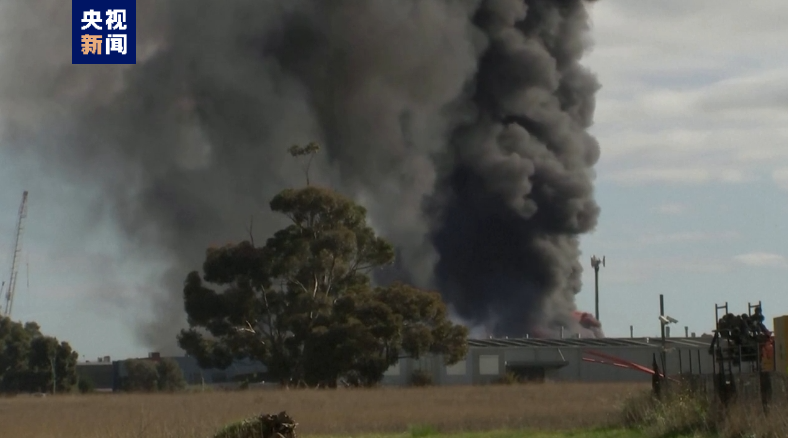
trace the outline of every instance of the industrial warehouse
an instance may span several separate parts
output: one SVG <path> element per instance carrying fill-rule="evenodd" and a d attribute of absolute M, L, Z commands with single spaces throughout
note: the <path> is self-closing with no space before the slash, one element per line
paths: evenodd
<path fill-rule="evenodd" d="M 636 363 L 651 364 L 653 354 L 659 351 L 660 343 L 647 339 L 605 339 L 500 339 L 468 340 L 469 352 L 465 359 L 451 366 L 444 366 L 442 356 L 430 355 L 417 359 L 403 358 L 386 372 L 382 384 L 408 386 L 415 371 L 427 373 L 435 384 L 450 385 L 461 385 L 494 383 L 511 373 L 528 380 L 603 381 L 635 381 L 647 378 L 646 374 L 617 366 L 604 366 L 611 361 L 592 355 L 597 352 Z M 201 369 L 193 357 L 171 357 L 180 367 L 187 382 L 192 385 L 230 386 L 238 382 L 239 377 L 255 373 L 265 374 L 266 369 L 262 364 L 251 362 L 236 362 L 227 370 Z M 91 380 L 99 390 L 120 390 L 119 381 L 126 375 L 124 361 L 111 361 L 106 357 L 94 362 L 78 364 L 79 375 Z M 681 345 L 685 368 L 693 367 L 712 369 L 711 357 L 708 353 L 708 340 L 701 338 L 670 339 L 669 344 Z M 147 359 L 155 361 L 162 357 L 156 353 L 150 353 Z M 680 367 L 676 356 L 675 366 Z"/>
<path fill-rule="evenodd" d="M 721 345 L 715 335 L 707 334 L 696 336 L 685 332 L 683 337 L 672 337 L 667 323 L 663 323 L 664 337 L 593 338 L 538 339 L 534 338 L 468 339 L 468 355 L 456 364 L 445 366 L 441 356 L 429 355 L 419 358 L 402 358 L 386 372 L 382 384 L 393 386 L 406 386 L 411 384 L 415 372 L 425 376 L 435 385 L 473 385 L 498 383 L 507 378 L 533 382 L 555 381 L 574 382 L 648 382 L 657 371 L 664 370 L 664 375 L 694 375 L 711 376 L 724 368 L 723 361 L 712 353 L 714 345 Z M 174 357 L 189 384 L 235 388 L 245 377 L 265 374 L 266 368 L 262 363 L 250 361 L 238 361 L 225 370 L 201 369 L 193 357 Z M 744 358 L 737 361 L 731 372 L 746 373 L 761 370 L 786 372 L 788 368 L 785 355 L 774 357 L 773 351 L 784 352 L 788 335 L 788 316 L 774 318 L 773 341 L 762 351 L 762 355 L 752 359 Z M 101 358 L 99 362 L 79 364 L 79 373 L 95 382 L 98 389 L 119 391 L 118 383 L 126 373 L 123 362 Z M 147 359 L 155 361 L 161 359 L 157 353 L 151 353 Z M 750 307 L 759 314 L 760 304 Z M 719 327 L 714 333 L 722 332 Z"/>
<path fill-rule="evenodd" d="M 607 382 L 648 381 L 652 362 L 661 350 L 661 339 L 642 338 L 560 339 L 507 338 L 497 339 L 468 340 L 469 352 L 465 359 L 451 366 L 444 366 L 441 356 L 430 356 L 418 359 L 402 359 L 386 373 L 383 384 L 398 385 L 408 385 L 414 372 L 419 371 L 426 372 L 435 384 L 452 385 L 486 384 L 495 383 L 510 375 L 524 381 L 566 381 Z M 711 336 L 698 338 L 668 338 L 665 345 L 671 351 L 668 355 L 667 369 L 676 372 L 711 373 L 713 369 L 712 357 L 708 352 Z"/>
<path fill-rule="evenodd" d="M 523 338 L 509 339 L 468 339 L 469 352 L 465 359 L 446 367 L 441 356 L 429 355 L 417 359 L 403 358 L 386 372 L 382 383 L 386 385 L 408 386 L 415 371 L 419 371 L 429 376 L 434 384 L 445 385 L 494 384 L 510 374 L 527 381 L 546 381 L 622 382 L 649 381 L 651 365 L 662 345 L 660 338 L 543 339 Z M 714 361 L 708 351 L 712 336 L 695 337 L 667 338 L 665 344 L 668 350 L 666 368 L 668 373 L 712 374 Z M 249 362 L 236 362 L 226 370 L 201 370 L 193 357 L 173 357 L 181 368 L 188 383 L 194 385 L 228 386 L 238 381 L 238 377 L 254 373 L 266 373 L 263 364 Z M 123 361 L 110 362 L 103 358 L 101 362 L 79 364 L 80 375 L 87 376 L 101 389 L 119 389 L 117 381 L 125 375 Z M 151 352 L 149 360 L 158 360 L 161 356 Z"/>
<path fill-rule="evenodd" d="M 776 373 L 782 375 L 788 372 L 788 360 L 785 353 L 788 336 L 788 316 L 773 318 L 773 331 L 768 330 L 763 323 L 762 303 L 748 304 L 748 313 L 739 315 L 731 314 L 727 305 L 715 305 L 717 327 L 711 333 L 697 337 L 686 329 L 683 337 L 671 337 L 669 325 L 678 321 L 663 314 L 658 316 L 661 326 L 660 336 L 655 338 L 586 338 L 550 339 L 518 338 L 468 340 L 469 352 L 465 359 L 451 366 L 445 366 L 439 356 L 416 359 L 402 359 L 386 373 L 384 384 L 407 385 L 415 372 L 419 371 L 430 376 L 433 383 L 447 385 L 490 384 L 513 378 L 519 381 L 610 382 L 632 382 L 652 380 L 653 376 L 715 376 L 723 385 L 734 385 L 734 374 L 756 376 L 760 378 L 761 391 L 771 392 L 768 376 Z"/>

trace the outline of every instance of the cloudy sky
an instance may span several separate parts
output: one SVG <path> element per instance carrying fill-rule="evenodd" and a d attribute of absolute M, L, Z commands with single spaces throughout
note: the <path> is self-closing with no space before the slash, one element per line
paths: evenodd
<path fill-rule="evenodd" d="M 788 313 L 785 291 L 788 274 L 788 68 L 788 28 L 783 17 L 788 16 L 788 1 L 760 0 L 756 3 L 731 0 L 664 0 L 660 1 L 605 0 L 592 7 L 595 47 L 585 62 L 597 73 L 604 88 L 599 92 L 594 132 L 603 147 L 598 167 L 597 196 L 603 210 L 597 231 L 583 239 L 585 288 L 578 298 L 578 307 L 593 312 L 593 273 L 587 259 L 593 254 L 606 256 L 607 263 L 600 273 L 601 318 L 608 336 L 627 336 L 631 324 L 638 336 L 658 334 L 658 295 L 665 294 L 667 313 L 680 321 L 678 329 L 701 333 L 712 328 L 714 304 L 728 302 L 735 313 L 747 312 L 747 303 L 763 300 L 768 318 Z M 31 190 L 30 212 L 13 318 L 38 321 L 46 331 L 69 341 L 88 359 L 107 354 L 117 357 L 145 354 L 145 347 L 137 344 L 130 323 L 145 307 L 134 295 L 136 286 L 143 288 L 148 273 L 133 262 L 115 257 L 119 243 L 111 224 L 94 220 L 93 192 L 87 187 L 71 187 L 43 172 L 36 163 L 5 157 L 0 146 L 0 278 L 7 279 L 17 209 L 23 189 Z M 90 235 L 78 249 L 68 244 L 74 235 Z M 86 278 L 84 271 L 105 271 L 103 279 Z"/>
<path fill-rule="evenodd" d="M 728 302 L 736 313 L 746 312 L 748 301 L 762 300 L 769 317 L 788 313 L 786 294 L 788 226 L 784 218 L 788 208 L 788 53 L 785 49 L 788 32 L 781 17 L 788 16 L 788 3 L 779 1 L 739 2 L 730 0 L 658 1 L 600 1 L 593 10 L 595 48 L 586 61 L 604 84 L 599 96 L 594 131 L 603 147 L 597 182 L 598 198 L 603 210 L 598 231 L 582 240 L 585 253 L 607 255 L 607 265 L 600 273 L 601 317 L 609 335 L 626 335 L 630 324 L 640 336 L 657 331 L 658 295 L 664 293 L 667 313 L 694 332 L 708 331 L 713 323 L 714 304 Z M 593 272 L 589 269 L 585 276 L 585 290 L 579 299 L 580 307 L 593 308 Z"/>

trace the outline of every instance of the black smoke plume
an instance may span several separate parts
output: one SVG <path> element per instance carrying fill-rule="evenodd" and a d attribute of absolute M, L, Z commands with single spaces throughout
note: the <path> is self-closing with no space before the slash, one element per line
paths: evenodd
<path fill-rule="evenodd" d="M 581 290 L 578 235 L 594 228 L 600 210 L 593 198 L 592 167 L 599 158 L 599 145 L 586 130 L 592 123 L 597 80 L 578 62 L 586 46 L 587 12 L 582 1 L 486 1 L 474 17 L 474 22 L 486 35 L 490 44 L 479 61 L 472 94 L 473 119 L 453 132 L 449 142 L 454 161 L 438 185 L 439 208 L 432 238 L 440 257 L 436 269 L 438 284 L 460 315 L 477 323 L 493 323 L 493 333 L 500 335 L 522 335 L 546 326 L 570 326 L 575 294 Z"/>
<path fill-rule="evenodd" d="M 426 287 L 438 287 L 459 315 L 470 323 L 491 326 L 497 334 L 516 335 L 538 328 L 573 327 L 574 296 L 580 289 L 578 236 L 594 228 L 599 210 L 593 198 L 592 168 L 599 156 L 599 146 L 589 134 L 598 82 L 579 62 L 588 45 L 588 14 L 581 0 L 159 0 L 138 0 L 138 64 L 133 66 L 70 65 L 70 1 L 32 0 L 3 3 L 0 20 L 4 43 L 0 48 L 0 111 L 3 147 L 9 155 L 36 159 L 44 170 L 86 187 L 98 187 L 95 215 L 108 214 L 127 238 L 130 251 L 168 266 L 160 281 L 149 284 L 139 297 L 150 304 L 151 314 L 139 318 L 140 337 L 152 347 L 172 351 L 176 330 L 185 324 L 180 285 L 187 272 L 198 267 L 207 245 L 245 238 L 250 216 L 255 215 L 255 233 L 263 237 L 283 224 L 266 214 L 268 200 L 283 187 L 303 184 L 303 173 L 285 151 L 291 144 L 318 141 L 325 151 L 313 166 L 312 179 L 351 194 L 368 207 L 373 225 L 398 246 L 399 261 L 388 278 L 404 278 Z"/>

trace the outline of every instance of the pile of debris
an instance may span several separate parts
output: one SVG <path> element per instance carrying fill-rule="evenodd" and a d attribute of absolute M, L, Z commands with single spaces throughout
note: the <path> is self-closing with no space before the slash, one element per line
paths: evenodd
<path fill-rule="evenodd" d="M 213 438 L 297 438 L 295 430 L 298 424 L 284 411 L 276 415 L 264 414 L 243 420 L 239 422 L 229 425 L 213 436 Z"/>

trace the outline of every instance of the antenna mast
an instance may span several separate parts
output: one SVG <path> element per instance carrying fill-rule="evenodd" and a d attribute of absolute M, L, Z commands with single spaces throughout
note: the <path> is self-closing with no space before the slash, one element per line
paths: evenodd
<path fill-rule="evenodd" d="M 14 251 L 12 259 L 11 271 L 5 296 L 5 307 L 3 315 L 10 318 L 12 310 L 17 276 L 18 272 L 18 266 L 22 248 L 22 240 L 24 228 L 24 220 L 27 215 L 27 207 L 28 191 L 24 191 L 19 211 L 16 234 L 15 238 Z"/>

